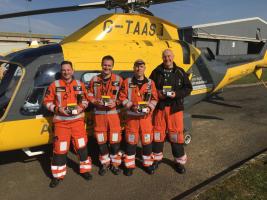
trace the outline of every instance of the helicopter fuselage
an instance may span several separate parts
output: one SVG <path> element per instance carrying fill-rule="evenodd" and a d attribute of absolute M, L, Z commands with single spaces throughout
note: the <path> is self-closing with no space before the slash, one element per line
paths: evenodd
<path fill-rule="evenodd" d="M 0 83 L 1 92 L 0 101 L 0 151 L 4 151 L 36 146 L 50 143 L 53 137 L 52 122 L 52 113 L 50 113 L 42 107 L 42 102 L 46 89 L 53 81 L 59 77 L 60 63 L 64 60 L 69 60 L 73 62 L 75 73 L 75 78 L 84 81 L 86 85 L 92 76 L 101 71 L 101 60 L 104 55 L 112 55 L 115 60 L 114 73 L 120 74 L 124 78 L 132 76 L 133 62 L 140 58 L 146 61 L 146 75 L 148 78 L 152 70 L 162 62 L 161 54 L 163 50 L 170 49 L 174 52 L 175 56 L 174 60 L 176 64 L 184 69 L 189 75 L 193 86 L 193 90 L 190 96 L 186 97 L 184 103 L 186 109 L 197 103 L 225 86 L 233 81 L 253 72 L 257 73 L 262 68 L 267 66 L 267 60 L 266 49 L 262 50 L 261 54 L 244 60 L 233 57 L 219 60 L 207 49 L 198 49 L 191 45 L 179 40 L 178 31 L 178 27 L 164 20 L 151 16 L 136 14 L 107 14 L 99 17 L 65 39 L 59 44 L 48 45 L 33 49 L 28 49 L 16 52 L 7 56 L 1 63 L 7 68 L 7 74 Z M 91 115 L 90 108 L 87 113 L 88 120 L 87 121 L 88 129 L 92 130 Z M 13 65 L 18 67 L 13 72 L 11 71 Z"/>

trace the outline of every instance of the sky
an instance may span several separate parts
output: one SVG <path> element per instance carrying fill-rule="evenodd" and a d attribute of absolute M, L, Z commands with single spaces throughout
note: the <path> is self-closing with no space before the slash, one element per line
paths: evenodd
<path fill-rule="evenodd" d="M 215 22 L 254 17 L 259 17 L 267 21 L 267 14 L 266 10 L 267 6 L 267 0 L 189 0 L 184 1 L 168 3 L 158 5 L 150 6 L 149 9 L 155 16 L 165 19 L 181 27 Z M 32 33 L 37 33 L 59 35 L 67 35 L 75 31 L 100 15 L 114 12 L 114 10 L 98 9 L 93 10 L 91 9 L 86 10 L 62 13 L 53 14 L 37 15 L 29 17 L 24 17 L 9 19 L 0 19 L 0 32 L 29 32 L 29 28 Z M 68 6 L 91 2 L 95 2 L 92 0 L 32 0 L 30 2 L 26 0 L 0 0 L 0 14 L 2 14 L 25 11 L 29 10 L 42 9 L 54 7 Z"/>

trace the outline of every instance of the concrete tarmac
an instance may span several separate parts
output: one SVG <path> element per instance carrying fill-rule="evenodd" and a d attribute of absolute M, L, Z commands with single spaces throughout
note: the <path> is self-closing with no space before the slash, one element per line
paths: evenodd
<path fill-rule="evenodd" d="M 224 99 L 212 99 L 202 102 L 189 110 L 193 117 L 193 141 L 185 148 L 188 156 L 187 173 L 183 175 L 177 174 L 173 168 L 172 161 L 173 160 L 169 143 L 165 143 L 164 160 L 154 175 L 148 175 L 141 169 L 140 162 L 137 163 L 139 167 L 134 172 L 133 177 L 127 177 L 122 174 L 116 176 L 109 172 L 103 178 L 97 174 L 98 167 L 94 165 L 93 172 L 93 180 L 88 182 L 82 179 L 77 173 L 78 169 L 77 160 L 71 153 L 69 154 L 67 175 L 62 183 L 56 188 L 52 189 L 48 187 L 51 175 L 49 167 L 51 151 L 51 146 L 42 147 L 47 151 L 45 155 L 40 156 L 33 158 L 28 158 L 20 151 L 4 152 L 0 153 L 0 196 L 1 200 L 55 199 L 77 199 L 88 199 L 92 200 L 97 199 L 109 199 L 113 200 L 124 199 L 145 199 L 145 200 L 182 198 L 209 182 L 207 180 L 215 179 L 221 172 L 262 150 L 267 148 L 267 89 L 262 86 L 254 86 L 256 87 L 236 88 L 227 89 L 219 96 Z"/>

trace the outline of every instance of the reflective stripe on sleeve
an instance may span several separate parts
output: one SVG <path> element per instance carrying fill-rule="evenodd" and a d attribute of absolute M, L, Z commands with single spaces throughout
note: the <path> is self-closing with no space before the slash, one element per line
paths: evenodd
<path fill-rule="evenodd" d="M 62 99 L 61 94 L 62 93 L 58 92 L 56 94 L 58 101 L 58 106 L 61 107 L 62 105 Z M 60 87 L 60 83 L 58 79 L 57 81 L 56 79 L 55 84 L 56 87 Z"/>
<path fill-rule="evenodd" d="M 73 120 L 77 119 L 82 118 L 84 117 L 84 113 L 81 113 L 81 114 L 73 116 L 66 116 L 54 115 L 54 119 L 58 120 L 62 120 L 66 121 Z"/>

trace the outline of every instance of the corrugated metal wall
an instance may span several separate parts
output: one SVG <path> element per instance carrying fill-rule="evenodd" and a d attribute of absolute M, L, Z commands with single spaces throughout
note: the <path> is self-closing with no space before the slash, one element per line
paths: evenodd
<path fill-rule="evenodd" d="M 195 42 L 195 46 L 198 47 L 206 47 L 210 48 L 210 50 L 214 53 L 212 54 L 217 55 L 217 40 L 203 39 L 197 39 Z"/>
<path fill-rule="evenodd" d="M 248 50 L 248 43 L 243 41 L 236 41 L 224 40 L 220 40 L 219 42 L 219 46 L 218 51 L 219 49 L 219 55 L 243 55 L 247 54 Z"/>
<path fill-rule="evenodd" d="M 21 49 L 27 48 L 29 45 L 26 43 L 21 43 L 11 42 L 13 43 L 9 42 L 0 42 L 0 55 L 3 55 L 7 53 Z"/>

